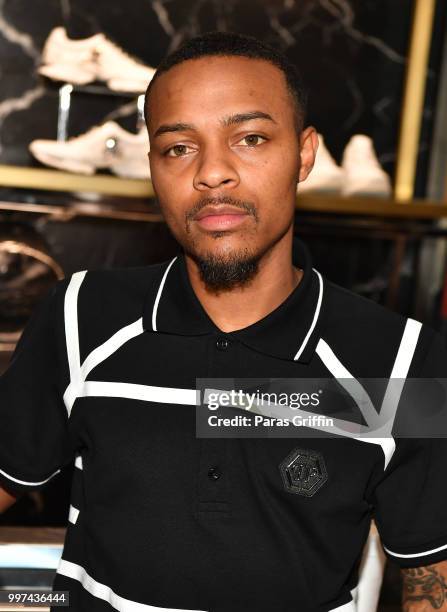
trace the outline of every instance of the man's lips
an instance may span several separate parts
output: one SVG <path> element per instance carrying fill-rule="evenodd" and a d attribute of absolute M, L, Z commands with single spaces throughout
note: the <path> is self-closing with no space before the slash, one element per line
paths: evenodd
<path fill-rule="evenodd" d="M 231 229 L 243 223 L 249 215 L 244 211 L 239 208 L 228 206 L 221 206 L 215 207 L 207 206 L 200 211 L 194 218 L 194 219 L 202 228 L 210 230 L 220 230 Z"/>

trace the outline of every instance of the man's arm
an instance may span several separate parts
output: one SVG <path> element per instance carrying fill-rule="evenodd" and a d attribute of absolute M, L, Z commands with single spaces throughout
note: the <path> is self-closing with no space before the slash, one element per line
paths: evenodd
<path fill-rule="evenodd" d="M 404 612 L 433 612 L 433 610 L 438 610 L 442 612 L 447 612 L 447 561 L 443 561 L 438 563 L 422 567 L 410 568 L 402 569 L 403 584 L 402 605 Z"/>
<path fill-rule="evenodd" d="M 4 489 L 0 486 L 0 515 L 4 512 L 17 501 L 17 497 L 10 494 Z"/>

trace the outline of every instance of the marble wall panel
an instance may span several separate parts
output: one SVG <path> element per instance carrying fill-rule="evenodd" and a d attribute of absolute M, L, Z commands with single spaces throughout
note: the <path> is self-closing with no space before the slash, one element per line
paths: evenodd
<path fill-rule="evenodd" d="M 86 0 L 0 0 L 0 163 L 37 165 L 27 152 L 27 144 L 35 138 L 56 138 L 58 88 L 55 84 L 36 75 L 35 71 L 45 39 L 54 26 L 64 25 L 72 38 L 84 38 L 100 30 L 131 54 L 153 66 L 168 52 L 190 37 L 211 29 L 230 30 L 254 35 L 280 48 L 299 66 L 310 89 L 309 120 L 322 132 L 333 155 L 339 162 L 345 146 L 354 133 L 367 133 L 373 138 L 381 163 L 391 175 L 394 171 L 402 92 L 412 13 L 413 0 L 130 0 L 126 1 Z M 128 115 L 127 100 L 77 95 L 70 121 L 70 135 L 79 134 L 123 108 L 122 115 Z M 431 121 L 432 107 L 424 109 L 426 120 Z M 125 126 L 135 125 L 135 117 L 129 117 Z M 427 77 L 434 80 L 436 73 L 434 67 Z M 429 148 L 426 141 L 421 147 Z"/>

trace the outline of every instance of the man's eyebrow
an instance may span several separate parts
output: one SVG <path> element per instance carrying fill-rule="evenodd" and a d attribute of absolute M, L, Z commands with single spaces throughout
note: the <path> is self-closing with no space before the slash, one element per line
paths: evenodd
<path fill-rule="evenodd" d="M 192 124 L 180 123 L 179 122 L 172 124 L 163 124 L 155 131 L 154 136 L 155 137 L 159 136 L 166 133 L 170 133 L 182 131 L 194 130 L 196 129 Z"/>
<path fill-rule="evenodd" d="M 225 127 L 238 124 L 257 119 L 264 119 L 276 123 L 272 116 L 267 113 L 260 111 L 250 111 L 248 112 L 233 114 L 227 116 L 221 119 L 221 124 Z M 196 129 L 194 125 L 185 123 L 178 122 L 171 124 L 163 124 L 154 132 L 154 138 L 167 133 L 173 133 L 183 131 L 195 131 Z"/>
<path fill-rule="evenodd" d="M 258 119 L 263 119 L 271 121 L 276 124 L 276 121 L 267 113 L 260 111 L 249 111 L 249 112 L 233 114 L 223 118 L 220 123 L 226 127 L 246 122 L 247 121 Z"/>

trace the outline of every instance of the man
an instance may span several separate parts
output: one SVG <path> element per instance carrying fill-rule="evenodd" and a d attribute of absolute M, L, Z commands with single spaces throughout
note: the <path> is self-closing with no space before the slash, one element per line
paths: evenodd
<path fill-rule="evenodd" d="M 161 64 L 147 92 L 146 115 L 150 139 L 150 165 L 153 184 L 168 225 L 183 249 L 179 256 L 164 264 L 125 269 L 81 271 L 58 283 L 30 320 L 1 383 L 1 478 L 11 493 L 40 488 L 74 458 L 76 465 L 66 540 L 53 589 L 70 591 L 70 610 L 96 612 L 111 610 L 205 610 L 215 612 L 355 611 L 360 557 L 374 515 L 387 553 L 407 574 L 406 610 L 446 609 L 447 537 L 444 440 L 373 438 L 350 435 L 307 437 L 196 437 L 197 379 L 332 379 L 355 395 L 361 378 L 443 377 L 447 361 L 443 342 L 432 329 L 391 312 L 327 281 L 312 266 L 307 248 L 298 240 L 292 262 L 293 224 L 297 184 L 311 173 L 318 144 L 315 128 L 305 126 L 305 95 L 297 73 L 280 54 L 255 40 L 233 34 L 211 33 L 190 41 Z M 375 405 L 352 402 L 374 421 L 380 408 L 400 401 L 388 389 L 374 396 Z"/>

